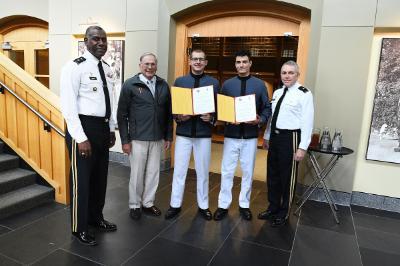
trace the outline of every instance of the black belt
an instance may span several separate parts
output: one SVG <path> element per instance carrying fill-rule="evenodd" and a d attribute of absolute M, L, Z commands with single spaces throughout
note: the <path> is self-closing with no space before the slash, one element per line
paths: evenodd
<path fill-rule="evenodd" d="M 109 121 L 109 119 L 105 117 L 92 116 L 84 115 L 79 114 L 79 118 L 84 120 L 91 121 L 101 122 L 108 123 Z"/>
<path fill-rule="evenodd" d="M 300 133 L 300 129 L 292 129 L 294 130 L 286 129 L 279 129 L 277 128 L 271 132 L 274 134 L 286 134 L 294 132 L 296 132 Z"/>

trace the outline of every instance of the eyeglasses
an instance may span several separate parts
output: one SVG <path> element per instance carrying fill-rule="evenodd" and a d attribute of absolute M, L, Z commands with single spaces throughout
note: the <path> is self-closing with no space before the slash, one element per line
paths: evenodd
<path fill-rule="evenodd" d="M 198 62 L 203 62 L 207 59 L 203 58 L 191 58 L 190 60 L 195 62 L 200 61 Z"/>

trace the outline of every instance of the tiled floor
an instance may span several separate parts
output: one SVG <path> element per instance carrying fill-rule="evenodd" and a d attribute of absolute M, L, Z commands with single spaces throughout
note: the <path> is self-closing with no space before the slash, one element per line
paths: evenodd
<path fill-rule="evenodd" d="M 197 211 L 194 174 L 191 170 L 188 177 L 182 213 L 177 218 L 167 221 L 162 217 L 151 217 L 143 215 L 141 221 L 135 221 L 129 218 L 127 205 L 128 197 L 127 189 L 129 168 L 112 163 L 109 170 L 109 181 L 105 211 L 105 217 L 119 226 L 117 232 L 107 233 L 96 232 L 96 238 L 99 243 L 96 247 L 81 246 L 70 234 L 69 209 L 64 206 L 55 203 L 43 206 L 32 211 L 0 221 L 0 265 L 124 265 L 247 265 L 251 266 L 256 265 L 352 265 L 400 265 L 400 214 L 385 212 L 355 206 L 347 207 L 339 206 L 339 226 L 334 221 L 328 205 L 310 201 L 304 207 L 299 217 L 291 216 L 290 223 L 283 228 L 271 228 L 268 222 L 258 220 L 244 221 L 239 218 L 237 200 L 240 184 L 236 179 L 234 187 L 234 201 L 229 211 L 229 217 L 219 222 L 204 220 L 196 215 Z M 171 188 L 171 173 L 162 173 L 156 203 L 164 212 L 168 208 Z M 254 215 L 266 208 L 266 194 L 265 183 L 257 181 L 253 183 L 251 208 Z M 220 176 L 213 173 L 210 177 L 210 209 L 216 210 Z"/>

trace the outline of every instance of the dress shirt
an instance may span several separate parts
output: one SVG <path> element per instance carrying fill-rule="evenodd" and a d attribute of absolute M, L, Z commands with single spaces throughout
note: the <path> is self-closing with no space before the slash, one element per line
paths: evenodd
<path fill-rule="evenodd" d="M 72 61 L 68 62 L 63 68 L 61 73 L 60 90 L 61 110 L 67 124 L 68 131 L 74 140 L 80 143 L 88 139 L 82 127 L 79 117 L 79 115 L 83 115 L 101 117 L 105 117 L 106 111 L 105 96 L 102 88 L 103 84 L 98 68 L 98 64 L 99 60 L 89 52 L 87 51 L 81 56 L 87 59 L 79 63 Z M 110 77 L 112 76 L 110 67 L 103 62 L 102 64 L 105 74 L 110 97 L 110 103 L 113 103 L 113 99 L 112 88 L 113 84 Z M 110 131 L 114 131 L 116 124 L 112 114 L 109 123 Z"/>
<path fill-rule="evenodd" d="M 302 89 L 299 83 L 295 83 L 293 86 L 289 87 L 287 92 L 282 102 L 277 119 L 276 126 L 277 129 L 285 129 L 292 130 L 301 129 L 301 141 L 299 145 L 299 148 L 307 150 L 310 143 L 313 125 L 314 115 L 313 97 L 311 91 L 307 90 L 306 92 Z M 278 101 L 283 94 L 284 90 L 281 88 L 274 92 L 273 97 L 271 102 L 272 106 L 272 112 L 274 112 Z M 271 122 L 270 120 L 264 135 L 264 139 L 269 139 L 270 133 Z"/>
<path fill-rule="evenodd" d="M 153 76 L 150 80 L 146 78 L 142 73 L 141 75 L 140 73 L 139 78 L 143 83 L 147 85 L 147 86 L 150 90 L 154 98 L 155 95 L 156 83 L 156 76 Z"/>

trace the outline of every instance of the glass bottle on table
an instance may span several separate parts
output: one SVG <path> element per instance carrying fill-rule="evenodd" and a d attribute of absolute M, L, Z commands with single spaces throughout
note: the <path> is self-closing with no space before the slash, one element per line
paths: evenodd
<path fill-rule="evenodd" d="M 330 150 L 331 148 L 332 143 L 331 140 L 329 129 L 328 127 L 324 127 L 324 129 L 321 137 L 320 144 L 320 149 L 323 150 Z"/>
<path fill-rule="evenodd" d="M 342 133 L 340 129 L 336 129 L 335 132 L 332 142 L 332 150 L 335 151 L 340 151 L 342 149 L 343 143 L 342 137 Z"/>

